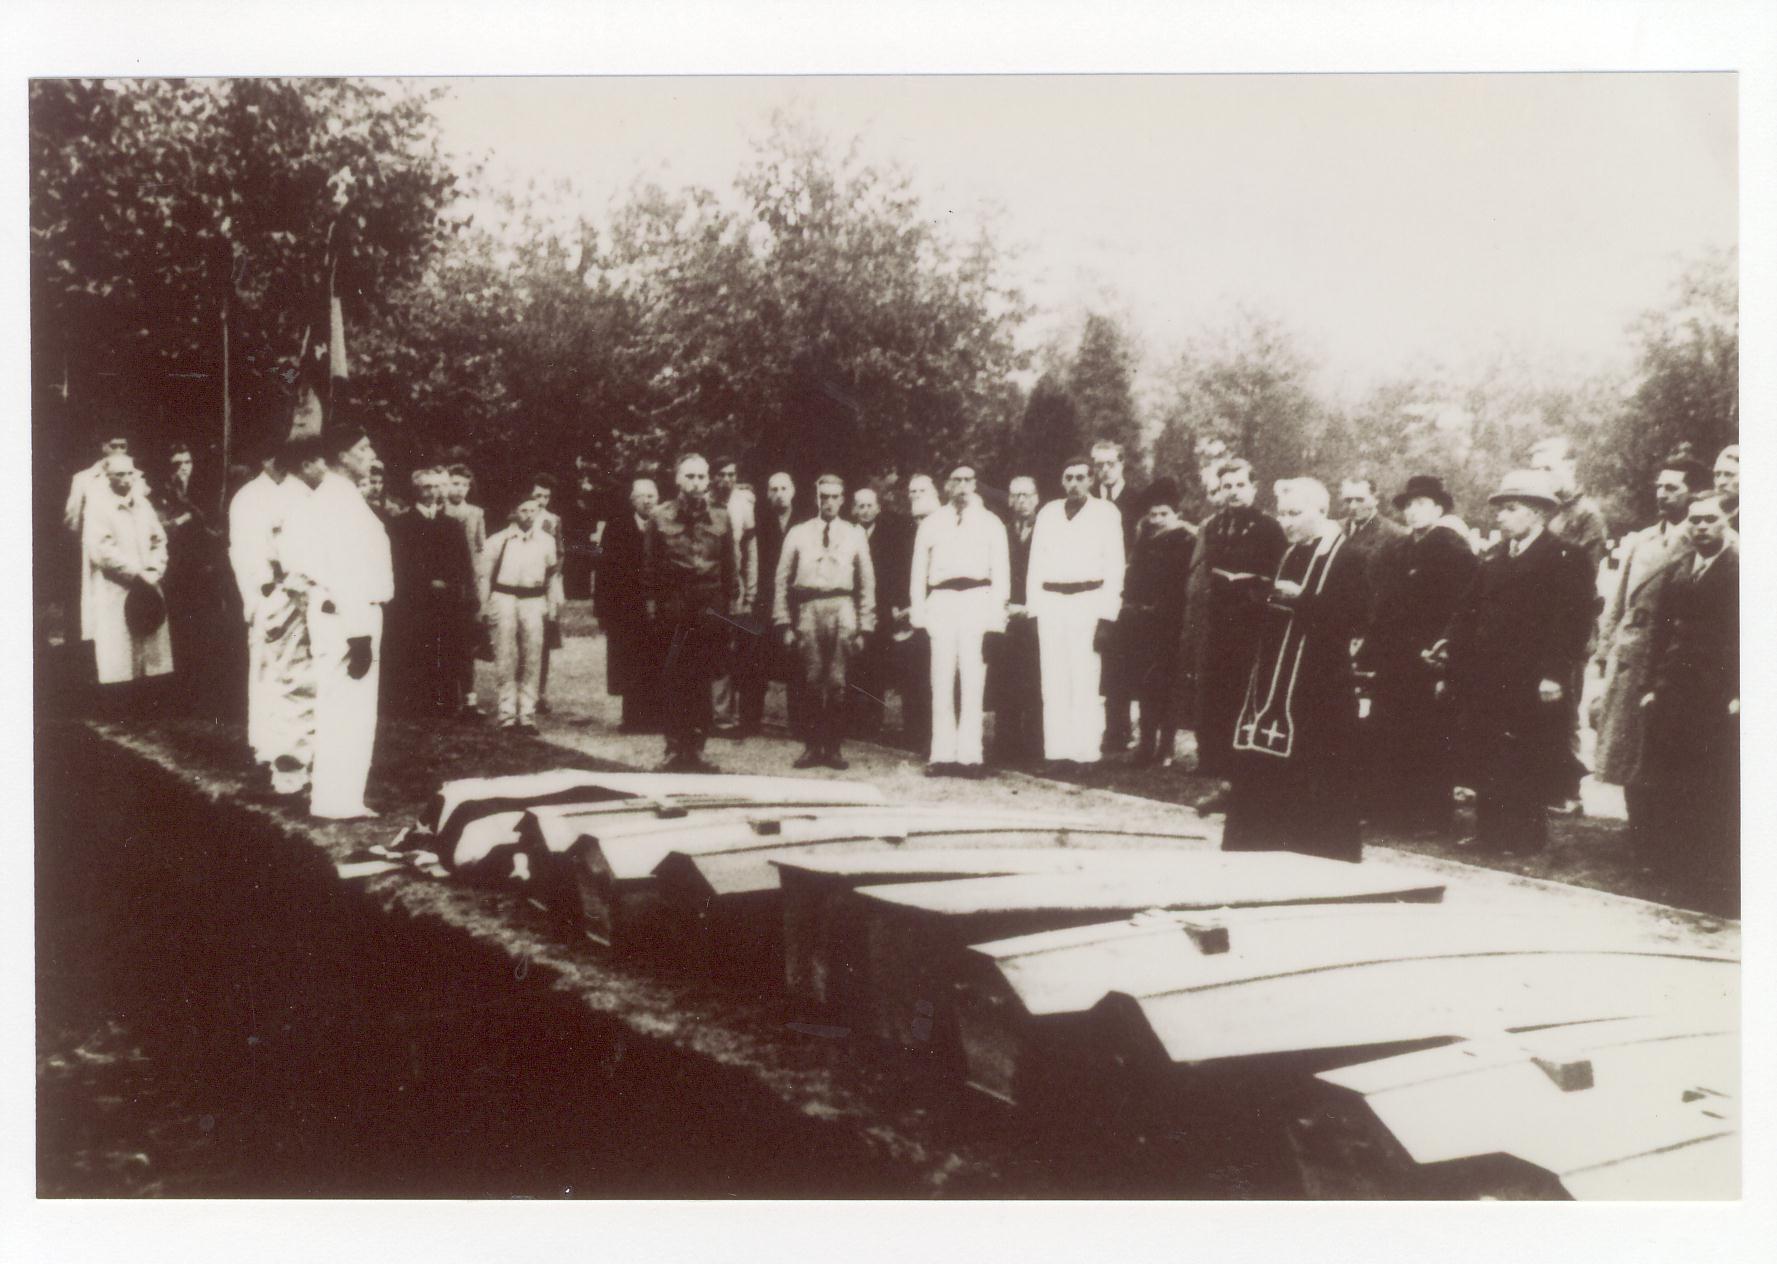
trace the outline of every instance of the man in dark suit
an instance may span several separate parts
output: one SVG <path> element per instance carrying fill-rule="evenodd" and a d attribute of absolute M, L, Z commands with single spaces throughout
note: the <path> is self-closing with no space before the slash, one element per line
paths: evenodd
<path fill-rule="evenodd" d="M 875 578 L 876 621 L 873 631 L 866 637 L 864 649 L 848 668 L 850 683 L 847 706 L 849 731 L 853 736 L 869 738 L 881 734 L 886 696 L 892 681 L 893 610 L 906 607 L 908 575 L 884 573 L 905 551 L 898 538 L 901 526 L 899 518 L 883 514 L 880 495 L 873 487 L 865 486 L 853 491 L 850 519 L 864 531 Z"/>
<path fill-rule="evenodd" d="M 1439 694 L 1437 675 L 1423 657 L 1442 635 L 1458 600 L 1468 591 L 1478 564 L 1467 540 L 1445 521 L 1454 503 L 1439 477 L 1416 474 L 1394 501 L 1407 517 L 1407 530 L 1377 550 L 1368 564 L 1372 591 L 1370 616 L 1358 658 L 1360 669 L 1371 677 L 1372 709 L 1367 719 L 1365 798 L 1380 826 L 1412 832 L 1447 830 L 1452 822 L 1455 736 L 1450 707 Z"/>
<path fill-rule="evenodd" d="M 1368 566 L 1392 542 L 1406 535 L 1408 530 L 1380 512 L 1374 481 L 1365 475 L 1341 481 L 1340 497 L 1344 512 L 1342 528 L 1352 552 Z"/>
<path fill-rule="evenodd" d="M 994 754 L 997 761 L 1008 764 L 1041 757 L 1043 749 L 1041 674 L 1037 625 L 1027 606 L 1027 579 L 1039 496 L 1036 481 L 1028 476 L 1018 476 L 1008 482 L 1008 539 L 1011 583 L 1006 635 L 990 640 L 995 650 L 989 664 L 988 695 L 995 717 Z"/>
<path fill-rule="evenodd" d="M 622 698 L 619 731 L 629 733 L 658 732 L 660 722 L 658 702 L 662 646 L 647 617 L 647 595 L 642 584 L 643 547 L 646 528 L 659 501 L 655 481 L 639 477 L 632 482 L 627 511 L 608 521 L 601 538 L 593 596 L 595 613 L 606 636 L 607 694 Z"/>
<path fill-rule="evenodd" d="M 1586 653 L 1597 584 L 1585 554 L 1546 529 L 1560 505 L 1553 481 L 1541 471 L 1523 470 L 1509 474 L 1490 500 L 1504 540 L 1482 563 L 1477 576 L 1455 608 L 1442 641 L 1432 651 L 1433 662 L 1445 662 L 1460 714 L 1464 757 L 1476 792 L 1476 835 L 1469 845 L 1498 854 L 1540 851 L 1546 844 L 1545 806 L 1567 750 L 1566 691 Z"/>
<path fill-rule="evenodd" d="M 740 701 L 740 725 L 735 735 L 741 739 L 761 732 L 766 693 L 773 678 L 787 681 L 788 720 L 792 735 L 802 737 L 804 687 L 797 666 L 771 636 L 748 637 L 737 658 L 735 669 Z M 754 527 L 757 564 L 756 610 L 771 611 L 776 594 L 775 579 L 785 537 L 800 518 L 795 511 L 795 486 L 790 474 L 781 471 L 771 475 L 766 486 L 766 505 L 757 512 Z M 762 628 L 769 631 L 769 618 L 765 620 Z"/>
<path fill-rule="evenodd" d="M 1122 753 L 1134 742 L 1130 708 L 1136 696 L 1134 654 L 1130 645 L 1131 626 L 1119 619 L 1112 633 L 1106 652 L 1101 656 L 1101 693 L 1105 700 L 1105 730 L 1101 747 L 1102 753 Z M 1140 498 L 1126 480 L 1122 445 L 1103 439 L 1091 446 L 1095 497 L 1111 501 L 1122 517 L 1125 559 L 1133 558 L 1143 515 Z"/>
<path fill-rule="evenodd" d="M 1740 673 L 1738 548 L 1722 493 L 1700 493 L 1688 507 L 1686 528 L 1694 554 L 1675 563 L 1658 597 L 1651 650 L 1651 683 L 1640 703 L 1646 716 L 1645 744 L 1636 779 L 1653 818 L 1650 833 L 1664 844 L 1656 861 L 1694 893 L 1720 902 L 1720 911 L 1739 916 L 1740 787 L 1739 692 Z"/>
<path fill-rule="evenodd" d="M 388 609 L 388 629 L 383 642 L 389 666 L 387 700 L 406 715 L 418 717 L 450 717 L 463 705 L 454 655 L 463 622 L 473 618 L 477 606 L 476 569 L 460 524 L 444 512 L 449 475 L 444 469 L 430 468 L 415 473 L 413 509 L 387 522 L 395 595 Z"/>

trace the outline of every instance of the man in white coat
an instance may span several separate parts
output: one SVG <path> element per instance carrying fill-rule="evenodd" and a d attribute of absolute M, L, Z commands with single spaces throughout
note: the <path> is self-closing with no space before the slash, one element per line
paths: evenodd
<path fill-rule="evenodd" d="M 315 667 L 316 707 L 310 815 L 325 819 L 357 819 L 375 815 L 363 802 L 377 726 L 378 666 L 383 609 L 394 593 L 388 534 L 357 488 L 376 454 L 365 433 L 347 428 L 294 444 L 296 471 L 311 493 L 287 526 L 287 564 L 304 597 L 305 618 Z"/>
<path fill-rule="evenodd" d="M 139 487 L 135 465 L 129 455 L 116 452 L 103 460 L 104 485 L 87 489 L 81 516 L 82 543 L 85 566 L 81 605 L 82 638 L 93 643 L 99 685 L 125 685 L 167 674 L 173 670 L 171 645 L 160 586 L 168 561 L 166 537 L 158 516 Z M 154 617 L 139 621 L 127 612 L 131 602 Z"/>
<path fill-rule="evenodd" d="M 929 634 L 932 699 L 932 733 L 927 776 L 983 776 L 984 637 L 1005 630 L 1010 589 L 1009 546 L 1004 524 L 975 499 L 976 476 L 972 466 L 956 466 L 947 481 L 948 507 L 935 510 L 920 523 L 914 543 L 910 591 L 910 623 Z"/>
<path fill-rule="evenodd" d="M 1070 459 L 1062 474 L 1064 498 L 1041 507 L 1035 520 L 1027 580 L 1027 607 L 1037 620 L 1043 704 L 1045 758 L 1055 762 L 1096 763 L 1100 757 L 1107 715 L 1100 694 L 1101 655 L 1120 612 L 1125 565 L 1123 518 L 1113 501 L 1090 496 L 1093 470 L 1088 457 Z"/>
<path fill-rule="evenodd" d="M 313 679 L 300 601 L 286 586 L 287 573 L 280 554 L 281 536 L 289 516 L 310 494 L 300 479 L 289 475 L 274 447 L 262 456 L 261 472 L 238 490 L 229 505 L 229 559 L 241 598 L 248 644 L 247 739 L 255 764 L 270 771 L 275 791 L 296 794 L 306 785 L 309 757 L 306 750 L 313 723 Z M 285 755 L 281 777 L 273 766 Z"/>

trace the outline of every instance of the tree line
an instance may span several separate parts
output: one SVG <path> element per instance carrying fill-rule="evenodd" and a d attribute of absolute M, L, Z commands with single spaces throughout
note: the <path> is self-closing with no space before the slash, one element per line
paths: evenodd
<path fill-rule="evenodd" d="M 1648 467 L 1676 443 L 1690 442 L 1706 460 L 1737 435 L 1737 288 L 1733 253 L 1705 256 L 1679 268 L 1670 300 L 1624 332 L 1637 353 L 1634 377 L 1547 386 L 1509 359 L 1463 376 L 1436 371 L 1379 383 L 1355 403 L 1321 397 L 1302 340 L 1275 317 L 1237 310 L 1149 372 L 1130 323 L 1110 310 L 1085 312 L 1072 339 L 1029 350 L 1022 337 L 1036 311 L 1012 279 L 1013 254 L 991 220 L 955 228 L 920 203 L 905 172 L 872 164 L 793 117 L 777 117 L 726 191 L 638 182 L 604 222 L 553 214 L 546 198 L 508 191 L 479 222 L 468 214 L 482 174 L 445 154 L 433 104 L 446 89 L 362 80 L 33 81 L 30 90 L 32 364 L 39 498 L 104 429 L 127 429 L 149 450 L 178 439 L 219 461 L 224 369 L 235 440 L 286 425 L 294 400 L 294 361 L 325 288 L 329 232 L 340 247 L 334 282 L 348 328 L 349 372 L 334 403 L 337 416 L 369 424 L 396 470 L 452 452 L 476 466 L 491 502 L 510 496 L 529 475 L 586 457 L 610 484 L 689 445 L 736 454 L 752 469 L 835 470 L 852 480 L 971 459 L 991 486 L 1024 472 L 1051 483 L 1064 458 L 1102 436 L 1125 443 L 1135 475 L 1167 473 L 1200 499 L 1198 473 L 1224 453 L 1249 457 L 1262 476 L 1370 474 L 1386 492 L 1414 472 L 1440 472 L 1471 517 L 1535 435 L 1561 430 L 1575 438 L 1587 480 L 1619 527 L 1643 519 Z"/>

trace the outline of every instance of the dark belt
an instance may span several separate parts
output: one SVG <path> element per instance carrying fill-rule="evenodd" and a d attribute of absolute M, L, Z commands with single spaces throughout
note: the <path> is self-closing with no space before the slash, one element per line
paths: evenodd
<path fill-rule="evenodd" d="M 947 591 L 964 591 L 989 586 L 990 581 L 986 579 L 974 578 L 951 578 L 937 583 L 928 585 L 928 592 Z"/>
<path fill-rule="evenodd" d="M 1044 591 L 1065 595 L 1072 595 L 1097 590 L 1103 588 L 1104 580 L 1090 580 L 1088 581 L 1054 582 L 1046 582 L 1041 585 Z"/>
<path fill-rule="evenodd" d="M 810 601 L 831 598 L 849 598 L 853 595 L 850 589 L 827 588 L 823 589 L 800 587 L 792 587 L 791 596 L 799 601 Z"/>
<path fill-rule="evenodd" d="M 491 585 L 493 591 L 519 598 L 533 598 L 547 596 L 547 586 L 528 586 L 522 587 L 497 583 Z"/>

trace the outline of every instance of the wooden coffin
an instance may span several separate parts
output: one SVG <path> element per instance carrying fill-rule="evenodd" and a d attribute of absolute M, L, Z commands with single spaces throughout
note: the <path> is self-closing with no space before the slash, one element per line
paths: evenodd
<path fill-rule="evenodd" d="M 633 799 L 692 806 L 720 801 L 755 801 L 878 804 L 884 801 L 878 788 L 864 783 L 813 778 L 757 777 L 726 774 L 663 774 L 600 772 L 563 769 L 499 777 L 457 779 L 443 782 L 420 819 L 420 826 L 435 837 L 441 858 L 455 850 L 458 835 L 471 820 L 550 805 L 587 804 Z"/>
<path fill-rule="evenodd" d="M 1095 1072 L 1094 1057 L 1102 1052 L 1089 1011 L 1113 990 L 1140 997 L 1240 975 L 1303 974 L 1343 963 L 1493 952 L 1533 952 L 1591 947 L 1633 952 L 1646 940 L 1624 923 L 1588 923 L 1454 909 L 1438 904 L 1382 904 L 1294 906 L 1187 913 L 1151 911 L 1125 921 L 1084 926 L 976 945 L 966 955 L 956 995 L 957 1019 L 970 1085 L 992 1097 L 1011 1102 L 1074 1092 L 1079 1081 Z"/>
<path fill-rule="evenodd" d="M 1739 1197 L 1739 1034 L 1731 1022 L 1712 1022 L 1666 1017 L 1591 1022 L 1468 1041 L 1322 1072 L 1319 1079 L 1362 1098 L 1375 1120 L 1418 1168 L 1401 1185 L 1410 1195 L 1430 1184 L 1442 1196 L 1499 1196 L 1485 1181 L 1501 1166 L 1485 1160 L 1508 1158 L 1546 1173 L 1570 1197 L 1586 1199 L 1731 1199 Z"/>
<path fill-rule="evenodd" d="M 866 935 L 859 1021 L 883 1038 L 910 1048 L 936 1048 L 957 1053 L 952 994 L 969 945 L 1030 933 L 1122 919 L 1149 908 L 1194 909 L 1272 905 L 1442 899 L 1443 887 L 1423 876 L 1372 864 L 1357 865 L 1282 852 L 1181 852 L 1147 865 L 1109 863 L 1081 873 L 1024 875 L 858 889 Z"/>
<path fill-rule="evenodd" d="M 672 917 L 655 872 L 675 852 L 688 857 L 830 845 L 924 846 L 926 841 L 972 836 L 1001 837 L 1007 831 L 1042 830 L 1052 838 L 1059 827 L 1033 814 L 973 812 L 935 805 L 891 808 L 835 808 L 808 815 L 782 813 L 737 819 L 687 820 L 585 834 L 570 848 L 569 863 L 584 931 L 595 942 L 621 951 L 650 946 L 677 949 L 685 946 L 686 914 Z"/>
<path fill-rule="evenodd" d="M 431 844 L 447 867 L 456 871 L 502 877 L 514 872 L 521 880 L 541 880 L 548 861 L 548 847 L 533 846 L 546 836 L 533 832 L 528 839 L 521 825 L 530 811 L 552 824 L 546 838 L 574 837 L 563 823 L 570 819 L 592 818 L 607 823 L 615 817 L 647 817 L 666 821 L 702 813 L 749 808 L 815 811 L 819 808 L 880 802 L 876 789 L 811 779 L 733 777 L 727 785 L 704 791 L 658 784 L 648 794 L 629 793 L 614 773 L 595 785 L 568 786 L 556 795 L 600 794 L 609 796 L 589 803 L 572 797 L 561 803 L 547 794 L 527 804 L 513 793 L 457 801 Z M 537 780 L 539 788 L 551 783 Z"/>
<path fill-rule="evenodd" d="M 1207 847 L 1207 840 L 1197 832 L 1092 835 L 1070 832 L 1068 846 L 951 847 L 860 855 L 826 854 L 769 855 L 764 857 L 777 871 L 781 895 L 786 989 L 791 998 L 809 1009 L 850 1009 L 855 1003 L 855 986 L 864 977 L 865 937 L 861 904 L 849 896 L 861 887 L 1022 874 L 1076 872 L 1107 854 L 1127 854 L 1153 861 L 1155 852 Z M 1080 850 L 1103 844 L 1106 850 Z"/>
<path fill-rule="evenodd" d="M 1381 956 L 1360 950 L 1324 952 L 1314 961 L 1243 961 L 1231 955 L 1199 958 L 1194 980 L 1135 995 L 1115 990 L 1095 1007 L 1104 1035 L 1132 1067 L 1171 1069 L 1231 1061 L 1315 1055 L 1324 1065 L 1379 1050 L 1445 1042 L 1477 1032 L 1511 1031 L 1560 1024 L 1649 1015 L 1732 1016 L 1738 1009 L 1738 964 L 1730 958 L 1662 944 L 1627 950 L 1591 947 L 1469 952 L 1415 957 Z"/>

